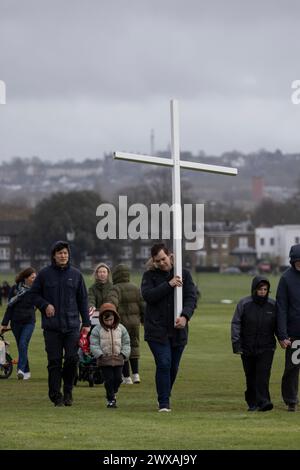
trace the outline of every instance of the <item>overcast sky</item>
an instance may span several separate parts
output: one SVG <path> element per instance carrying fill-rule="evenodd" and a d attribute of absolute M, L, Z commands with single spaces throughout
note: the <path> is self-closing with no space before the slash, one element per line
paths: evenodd
<path fill-rule="evenodd" d="M 92 158 L 102 157 L 103 153 L 117 150 L 150 153 L 150 130 L 155 129 L 155 150 L 166 149 L 170 141 L 170 99 L 178 98 L 180 107 L 181 149 L 217 155 L 234 149 L 249 152 L 264 148 L 272 150 L 279 148 L 286 152 L 300 152 L 300 106 L 291 103 L 291 83 L 300 77 L 299 47 L 300 43 L 300 1 L 289 0 L 133 0 L 0 0 L 0 79 L 7 84 L 6 105 L 0 105 L 0 160 L 7 160 L 13 156 L 29 157 L 35 155 L 43 159 Z"/>

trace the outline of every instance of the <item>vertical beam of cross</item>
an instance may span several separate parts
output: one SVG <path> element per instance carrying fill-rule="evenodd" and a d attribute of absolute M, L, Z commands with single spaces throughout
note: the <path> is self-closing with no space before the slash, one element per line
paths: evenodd
<path fill-rule="evenodd" d="M 174 263 L 174 275 L 182 276 L 182 229 L 180 171 L 181 168 L 188 169 L 217 174 L 232 175 L 237 175 L 237 169 L 235 168 L 211 165 L 185 161 L 180 161 L 179 126 L 179 108 L 177 100 L 171 100 L 171 133 L 172 155 L 172 159 L 158 157 L 119 152 L 114 152 L 114 158 L 139 163 L 144 163 L 172 167 L 172 192 L 173 214 L 173 241 Z M 174 321 L 182 314 L 182 287 L 176 287 L 174 290 Z"/>
<path fill-rule="evenodd" d="M 182 222 L 181 199 L 180 163 L 180 153 L 179 130 L 179 111 L 178 103 L 176 100 L 172 100 L 170 104 L 171 118 L 171 148 L 173 164 L 172 173 L 172 194 L 173 216 L 173 240 L 174 262 L 174 275 L 182 277 Z M 175 319 L 182 313 L 182 287 L 176 287 L 174 295 L 174 317 Z"/>

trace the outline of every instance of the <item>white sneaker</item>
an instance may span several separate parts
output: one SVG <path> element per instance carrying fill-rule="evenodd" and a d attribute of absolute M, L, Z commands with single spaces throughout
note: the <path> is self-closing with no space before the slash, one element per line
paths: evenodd
<path fill-rule="evenodd" d="M 134 385 L 135 384 L 139 384 L 140 382 L 140 377 L 138 373 L 132 375 Z"/>
<path fill-rule="evenodd" d="M 17 373 L 17 377 L 19 380 L 23 380 L 25 375 L 23 371 L 22 370 L 18 370 Z"/>
<path fill-rule="evenodd" d="M 31 373 L 29 372 L 25 373 L 24 372 L 24 376 L 23 379 L 26 380 L 27 380 L 31 378 Z"/>
<path fill-rule="evenodd" d="M 123 379 L 122 383 L 125 384 L 133 384 L 133 382 L 130 376 L 128 377 L 123 377 Z"/>
<path fill-rule="evenodd" d="M 171 409 L 169 408 L 161 408 L 157 411 L 160 412 L 171 412 Z"/>

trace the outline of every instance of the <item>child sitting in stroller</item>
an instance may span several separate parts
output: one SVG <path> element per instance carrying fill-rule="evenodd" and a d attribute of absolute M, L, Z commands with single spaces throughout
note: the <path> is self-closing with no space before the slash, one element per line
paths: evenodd
<path fill-rule="evenodd" d="M 79 352 L 78 350 L 79 362 L 78 369 L 77 380 L 82 381 L 88 381 L 90 387 L 92 387 L 96 384 L 102 384 L 103 380 L 100 368 L 96 365 L 96 360 L 91 353 L 90 348 L 90 335 L 93 328 L 96 324 L 99 324 L 99 313 L 94 309 L 90 309 L 90 317 L 92 325 L 90 331 L 88 335 L 81 333 L 79 341 Z"/>

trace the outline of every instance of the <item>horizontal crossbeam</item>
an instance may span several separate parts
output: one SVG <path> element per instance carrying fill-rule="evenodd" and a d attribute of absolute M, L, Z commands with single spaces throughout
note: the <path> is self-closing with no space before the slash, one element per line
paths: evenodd
<path fill-rule="evenodd" d="M 156 164 L 154 165 L 173 167 L 173 160 L 171 159 L 159 157 L 133 154 L 132 153 L 114 152 L 114 158 L 116 159 L 142 163 L 149 164 Z M 237 169 L 235 168 L 213 165 L 199 163 L 180 160 L 180 167 L 184 169 L 189 169 L 199 171 L 228 175 L 237 175 Z"/>

